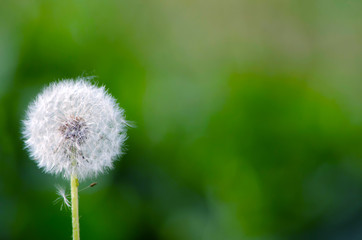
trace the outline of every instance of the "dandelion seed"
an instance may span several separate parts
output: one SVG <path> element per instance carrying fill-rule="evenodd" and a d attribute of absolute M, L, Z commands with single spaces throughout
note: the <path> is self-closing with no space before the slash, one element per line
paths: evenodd
<path fill-rule="evenodd" d="M 89 185 L 78 191 L 80 192 L 89 188 L 91 188 L 95 186 L 96 184 L 97 186 L 97 182 L 93 182 L 95 183 L 92 183 Z"/>
<path fill-rule="evenodd" d="M 57 194 L 59 197 L 55 200 L 54 201 L 55 204 L 59 202 L 60 201 L 62 201 L 61 208 L 60 207 L 61 211 L 63 207 L 68 208 L 70 208 L 71 204 L 70 205 L 70 200 L 68 199 L 69 195 L 69 194 L 64 193 L 66 192 L 65 189 L 59 186 L 57 186 Z"/>

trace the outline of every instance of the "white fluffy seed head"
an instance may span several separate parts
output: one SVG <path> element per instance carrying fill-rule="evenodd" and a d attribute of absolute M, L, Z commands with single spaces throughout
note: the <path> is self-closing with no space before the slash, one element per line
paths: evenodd
<path fill-rule="evenodd" d="M 72 174 L 77 176 L 80 180 L 97 175 L 105 170 L 110 169 L 114 160 L 122 154 L 122 147 L 126 137 L 126 131 L 127 123 L 124 117 L 124 111 L 117 104 L 114 98 L 108 94 L 104 87 L 98 87 L 93 85 L 84 78 L 79 78 L 76 80 L 65 80 L 53 83 L 42 91 L 30 105 L 28 109 L 26 118 L 23 122 L 23 134 L 25 141 L 26 147 L 29 151 L 31 156 L 37 163 L 39 167 L 50 173 L 60 174 L 69 179 Z"/>

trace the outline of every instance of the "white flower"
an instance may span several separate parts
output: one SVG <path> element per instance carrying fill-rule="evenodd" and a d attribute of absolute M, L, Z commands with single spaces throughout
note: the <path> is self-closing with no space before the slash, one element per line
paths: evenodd
<path fill-rule="evenodd" d="M 119 108 L 114 98 L 108 94 L 104 87 L 97 87 L 88 82 L 86 78 L 79 78 L 76 80 L 64 80 L 59 82 L 53 83 L 39 94 L 33 103 L 30 104 L 24 124 L 23 132 L 26 146 L 29 151 L 32 158 L 37 162 L 38 166 L 47 172 L 56 174 L 60 173 L 69 179 L 71 175 L 75 175 L 80 179 L 94 176 L 112 167 L 113 162 L 122 152 L 122 146 L 126 138 L 126 131 L 127 123 L 124 117 L 123 110 Z"/>

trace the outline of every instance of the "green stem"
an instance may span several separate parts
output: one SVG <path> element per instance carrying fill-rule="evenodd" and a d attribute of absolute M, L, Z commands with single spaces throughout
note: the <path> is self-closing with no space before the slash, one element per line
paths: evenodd
<path fill-rule="evenodd" d="M 72 212 L 72 216 L 73 236 L 73 240 L 78 240 L 80 239 L 79 230 L 79 216 L 78 212 L 79 207 L 78 200 L 78 188 L 79 184 L 78 181 L 77 176 L 72 174 L 71 177 L 71 194 Z"/>

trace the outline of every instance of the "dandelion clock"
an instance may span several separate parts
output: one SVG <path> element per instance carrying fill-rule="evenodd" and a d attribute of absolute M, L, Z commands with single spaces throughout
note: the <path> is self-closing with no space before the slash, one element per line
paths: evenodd
<path fill-rule="evenodd" d="M 93 85 L 84 78 L 79 78 L 75 80 L 65 80 L 53 83 L 42 91 L 30 105 L 27 111 L 23 131 L 26 147 L 38 166 L 46 172 L 63 176 L 70 180 L 73 230 L 73 239 L 79 239 L 78 192 L 78 180 L 83 180 L 97 175 L 112 167 L 114 162 L 122 153 L 122 146 L 126 138 L 126 131 L 127 123 L 124 116 L 124 112 L 118 105 L 115 100 L 104 88 Z"/>

